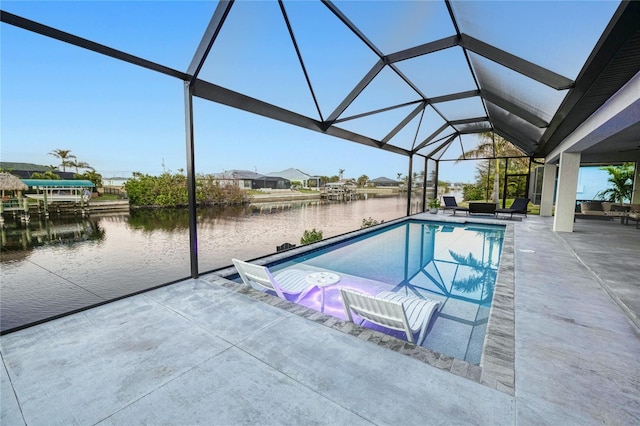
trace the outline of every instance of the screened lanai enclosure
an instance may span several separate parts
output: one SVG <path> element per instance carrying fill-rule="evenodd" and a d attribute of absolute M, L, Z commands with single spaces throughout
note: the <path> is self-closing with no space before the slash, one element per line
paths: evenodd
<path fill-rule="evenodd" d="M 98 5 L 105 14 L 86 16 L 82 2 L 30 2 L 28 9 L 23 2 L 2 2 L 2 28 L 31 32 L 183 82 L 186 144 L 186 168 L 190 193 L 191 273 L 198 276 L 195 200 L 195 171 L 199 160 L 198 147 L 213 142 L 200 139 L 194 128 L 209 118 L 199 109 L 205 100 L 332 137 L 406 157 L 409 179 L 417 169 L 425 173 L 422 196 L 437 192 L 438 170 L 442 163 L 477 159 L 478 134 L 486 134 L 489 139 L 504 138 L 520 151 L 519 156 L 542 163 L 558 160 L 554 154 L 571 134 L 635 77 L 640 69 L 640 2 L 587 2 L 393 1 L 248 1 L 180 2 L 180 14 L 167 18 L 164 10 L 169 2 L 105 2 Z M 593 142 L 579 147 L 585 161 L 623 161 L 640 151 L 638 139 L 638 95 L 621 110 L 608 115 L 607 128 L 615 128 Z M 136 36 L 124 41 L 112 35 L 125 27 L 136 28 Z M 480 158 L 513 157 L 494 148 L 485 150 Z M 165 56 L 165 50 L 179 50 L 181 55 Z"/>

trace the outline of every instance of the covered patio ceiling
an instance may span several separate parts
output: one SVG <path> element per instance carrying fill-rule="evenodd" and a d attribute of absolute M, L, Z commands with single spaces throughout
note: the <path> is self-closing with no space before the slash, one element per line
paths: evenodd
<path fill-rule="evenodd" d="M 418 155 L 436 160 L 456 160 L 477 146 L 477 133 L 492 131 L 516 145 L 527 156 L 544 158 L 640 70 L 640 2 L 515 2 L 419 1 L 379 2 L 221 1 L 211 3 L 212 16 L 205 28 L 194 25 L 184 27 L 198 34 L 199 46 L 184 46 L 193 52 L 189 66 L 156 62 L 153 51 L 134 56 L 126 45 L 120 51 L 84 34 L 71 34 L 72 28 L 58 28 L 55 22 L 39 22 L 2 9 L 1 21 L 186 81 L 189 95 L 205 99 L 329 135 L 408 156 Z M 606 153 L 608 161 L 627 159 L 629 150 L 638 150 L 638 123 L 590 149 L 598 155 Z"/>

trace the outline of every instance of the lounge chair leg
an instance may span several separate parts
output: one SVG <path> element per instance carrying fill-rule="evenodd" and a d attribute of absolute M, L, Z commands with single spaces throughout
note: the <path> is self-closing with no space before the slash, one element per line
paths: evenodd
<path fill-rule="evenodd" d="M 421 328 L 419 337 L 415 344 L 418 346 L 421 346 L 426 336 L 427 325 L 426 325 Z"/>

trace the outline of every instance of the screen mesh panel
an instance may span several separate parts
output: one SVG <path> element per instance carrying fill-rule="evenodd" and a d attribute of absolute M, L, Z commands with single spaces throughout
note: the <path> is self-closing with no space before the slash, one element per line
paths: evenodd
<path fill-rule="evenodd" d="M 361 117 L 341 122 L 337 124 L 338 127 L 352 131 L 375 139 L 381 141 L 387 134 L 393 130 L 395 126 L 403 120 L 411 111 L 415 109 L 416 105 L 411 105 Z"/>
<path fill-rule="evenodd" d="M 619 4 L 618 2 L 596 1 L 510 1 L 451 1 L 452 7 L 458 20 L 461 31 L 496 47 L 572 79 L 575 79 Z"/>
<path fill-rule="evenodd" d="M 471 98 L 461 99 L 453 101 L 445 102 L 434 104 L 435 108 L 452 121 L 464 119 L 471 117 L 483 117 L 487 115 L 480 97 L 473 97 Z"/>
<path fill-rule="evenodd" d="M 506 132 L 513 136 L 517 136 L 518 140 L 512 140 L 512 142 L 523 148 L 526 152 L 530 153 L 534 150 L 536 145 L 535 141 L 543 134 L 544 130 L 536 127 L 516 116 L 488 102 L 487 103 L 487 107 L 491 116 L 495 123 L 499 123 L 499 128 L 504 128 Z"/>
<path fill-rule="evenodd" d="M 467 159 L 478 158 L 474 153 L 478 153 L 480 158 L 483 158 L 489 156 L 494 156 L 495 153 L 493 148 L 493 144 L 487 143 L 483 140 L 481 140 L 480 135 L 471 135 L 467 134 L 461 136 L 461 142 L 464 158 Z"/>
<path fill-rule="evenodd" d="M 456 136 L 456 133 L 450 126 L 443 131 L 439 133 L 437 137 L 431 140 L 425 145 L 420 149 L 417 152 L 422 155 L 427 157 L 438 151 L 440 147 L 448 144 L 448 140 Z"/>
<path fill-rule="evenodd" d="M 461 136 L 458 136 L 451 142 L 445 151 L 441 153 L 438 159 L 445 160 L 456 160 L 462 156 Z"/>
<path fill-rule="evenodd" d="M 491 131 L 490 123 L 487 121 L 477 121 L 479 122 L 461 124 L 457 124 L 453 126 L 457 131 L 463 134 L 466 133 L 477 133 L 485 131 Z"/>
<path fill-rule="evenodd" d="M 424 1 L 409 1 L 393 2 L 381 1 L 369 2 L 347 1 L 336 1 L 336 6 L 385 54 L 392 53 L 455 34 L 455 31 L 444 2 Z"/>
<path fill-rule="evenodd" d="M 477 89 L 463 53 L 462 48 L 455 47 L 431 53 L 396 63 L 396 65 L 403 73 L 415 83 L 425 96 L 429 97 L 433 97 L 471 90 Z"/>
<path fill-rule="evenodd" d="M 417 143 L 420 143 L 429 137 L 441 127 L 445 124 L 444 120 L 434 109 L 430 107 L 426 107 L 421 121 L 419 130 Z M 450 133 L 453 131 L 450 127 L 447 131 L 446 128 L 443 133 Z"/>
<path fill-rule="evenodd" d="M 420 99 L 419 95 L 396 73 L 388 67 L 384 67 L 380 72 L 344 112 L 343 115 L 349 116 L 364 113 L 394 105 L 415 101 Z"/>
<path fill-rule="evenodd" d="M 17 27 L 31 34 L 38 33 L 67 47 L 77 45 L 91 59 L 71 65 L 80 69 L 106 58 L 169 75 L 181 88 L 194 58 L 207 57 L 196 81 L 191 82 L 194 96 L 316 132 L 404 154 L 415 149 L 421 154 L 434 151 L 438 141 L 455 133 L 484 132 L 491 128 L 529 153 L 547 154 L 625 82 L 623 75 L 635 67 L 633 30 L 634 3 L 611 1 L 576 2 L 424 1 L 329 2 L 284 0 L 280 2 L 242 1 L 227 3 L 193 1 L 175 2 L 41 2 L 3 1 L 3 71 L 19 48 L 6 48 L 5 35 Z M 15 22 L 30 19 L 55 28 L 43 31 Z M 62 31 L 88 40 L 79 42 L 60 35 Z M 218 33 L 208 26 L 224 15 Z M 466 137 L 460 154 L 468 150 Z M 615 26 L 606 27 L 613 16 Z M 97 49 L 88 43 L 104 44 Z M 110 47 L 126 53 L 109 52 Z M 438 153 L 449 159 L 448 151 Z M 595 45 L 600 51 L 592 55 Z"/>
<path fill-rule="evenodd" d="M 553 116 L 565 96 L 565 91 L 556 90 L 494 62 L 470 52 L 470 59 L 477 75 L 481 88 L 485 88 L 498 95 L 505 100 L 548 122 Z"/>
<path fill-rule="evenodd" d="M 183 70 L 187 68 L 217 5 L 216 1 L 210 2 L 188 1 L 182 2 L 180 9 L 168 2 L 126 1 L 2 1 L 0 5 L 3 10 L 75 35 L 178 70 Z M 132 35 L 123 37 L 122 33 Z"/>

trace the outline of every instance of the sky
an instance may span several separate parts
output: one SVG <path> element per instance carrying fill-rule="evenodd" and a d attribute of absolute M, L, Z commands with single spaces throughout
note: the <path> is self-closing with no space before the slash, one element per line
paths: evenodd
<path fill-rule="evenodd" d="M 106 177 L 128 176 L 133 172 L 155 174 L 186 169 L 184 98 L 182 81 L 2 23 L 0 27 L 0 96 L 0 157 L 2 161 L 57 165 L 60 160 L 49 154 L 52 150 L 65 149 Z M 342 168 L 346 177 L 395 177 L 408 174 L 408 157 L 349 142 L 196 98 L 194 102 L 194 130 L 197 173 L 211 173 L 235 169 L 250 170 L 265 174 L 293 167 L 312 175 L 337 175 Z M 2 1 L 1 9 L 182 71 L 186 70 L 217 3 L 206 1 L 75 1 Z M 318 115 L 276 2 L 253 2 L 237 1 L 201 72 L 200 78 L 317 119 Z M 378 59 L 318 3 L 289 2 L 285 3 L 325 119 Z M 359 8 L 366 19 L 355 23 L 365 31 L 378 27 L 374 42 L 389 52 L 453 34 L 450 22 L 442 18 L 444 2 L 337 2 L 346 14 Z M 383 72 L 347 110 L 347 116 L 416 98 L 395 80 L 397 75 Z M 472 182 L 476 162 L 440 162 L 440 179 L 452 182 Z M 368 119 L 344 123 L 343 127 L 380 139 L 391 130 L 381 114 Z M 409 149 L 413 140 L 431 133 L 426 125 L 419 136 L 408 126 L 393 142 Z M 444 92 L 474 88 L 452 69 L 442 73 L 454 86 Z M 599 5 L 590 16 L 612 14 L 617 2 L 593 2 Z M 417 31 L 409 24 L 423 16 L 434 16 L 429 27 Z M 527 59 L 545 62 L 552 69 L 559 66 L 553 55 L 544 53 Z M 571 63 L 583 63 L 587 53 L 575 46 L 566 46 L 567 55 L 583 55 Z M 505 49 L 517 49 L 518 37 L 507 37 Z M 476 143 L 475 136 L 467 136 L 460 143 L 470 147 Z M 407 110 L 385 113 L 396 121 Z M 584 27 L 605 25 L 608 19 L 585 23 Z M 413 171 L 422 171 L 423 160 L 418 156 Z M 419 73 L 428 67 L 413 69 L 408 66 L 402 72 Z M 555 69 L 571 76 L 580 69 Z M 544 19 L 564 19 L 559 15 L 545 13 Z M 443 87 L 435 86 L 432 96 L 439 95 Z M 382 26 L 378 24 L 388 21 L 399 25 Z M 585 45 L 593 45 L 596 41 L 582 39 Z M 473 1 L 463 7 L 475 7 Z"/>

